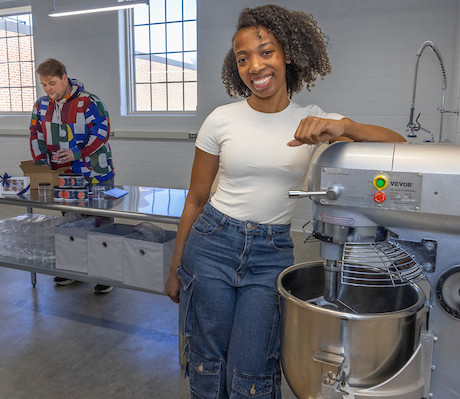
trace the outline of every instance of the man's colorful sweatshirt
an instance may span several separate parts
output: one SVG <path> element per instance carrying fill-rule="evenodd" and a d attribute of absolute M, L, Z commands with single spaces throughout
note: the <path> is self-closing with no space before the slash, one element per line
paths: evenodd
<path fill-rule="evenodd" d="M 110 147 L 108 142 L 110 130 L 109 115 L 104 103 L 95 95 L 85 90 L 83 84 L 75 79 L 69 79 L 72 86 L 71 94 L 61 101 L 55 101 L 46 96 L 40 97 L 34 105 L 30 126 L 30 143 L 33 160 L 37 164 L 48 163 L 53 169 L 68 166 L 72 173 L 83 174 L 88 183 L 95 184 L 109 180 L 115 176 Z M 52 159 L 52 154 L 60 148 L 70 148 L 76 157 L 72 163 L 56 164 Z"/>

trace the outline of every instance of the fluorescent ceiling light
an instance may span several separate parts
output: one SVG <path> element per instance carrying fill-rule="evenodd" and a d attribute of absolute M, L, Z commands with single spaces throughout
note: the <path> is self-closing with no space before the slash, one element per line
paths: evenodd
<path fill-rule="evenodd" d="M 94 8 L 89 8 L 77 10 L 59 11 L 54 8 L 47 14 L 51 17 L 58 17 L 74 15 L 94 13 L 101 12 L 118 10 L 132 8 L 138 5 L 148 4 L 148 0 L 131 0 L 133 1 L 128 1 L 106 6 Z"/>

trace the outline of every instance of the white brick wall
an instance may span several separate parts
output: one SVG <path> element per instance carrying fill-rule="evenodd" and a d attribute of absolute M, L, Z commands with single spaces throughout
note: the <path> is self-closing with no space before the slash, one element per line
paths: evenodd
<path fill-rule="evenodd" d="M 194 154 L 194 143 L 181 141 L 139 140 L 128 140 L 115 139 L 110 140 L 116 173 L 116 184 L 125 184 L 177 188 L 188 188 L 192 163 Z"/>
<path fill-rule="evenodd" d="M 24 136 L 0 136 L 0 174 L 8 173 L 11 176 L 22 176 L 23 174 L 19 166 L 20 162 L 22 161 L 31 159 L 29 143 L 28 138 Z"/>

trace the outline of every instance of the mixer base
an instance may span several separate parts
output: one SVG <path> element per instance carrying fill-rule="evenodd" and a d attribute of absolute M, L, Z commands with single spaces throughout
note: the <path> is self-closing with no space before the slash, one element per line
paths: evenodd
<path fill-rule="evenodd" d="M 321 393 L 314 399 L 373 399 L 377 398 L 384 399 L 423 399 L 429 397 L 429 378 L 431 371 L 431 367 L 426 366 L 431 364 L 431 359 L 434 339 L 430 332 L 422 333 L 421 342 L 411 358 L 402 369 L 390 378 L 379 385 L 365 389 L 354 388 L 344 383 L 338 387 L 322 384 Z"/>

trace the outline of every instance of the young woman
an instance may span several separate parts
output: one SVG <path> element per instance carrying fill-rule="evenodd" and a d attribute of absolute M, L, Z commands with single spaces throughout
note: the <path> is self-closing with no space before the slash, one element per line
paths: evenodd
<path fill-rule="evenodd" d="M 312 16 L 271 5 L 242 10 L 233 41 L 233 47 L 226 56 L 221 73 L 229 96 L 243 96 L 244 100 L 219 107 L 210 114 L 202 126 L 198 136 L 189 192 L 179 226 L 166 292 L 179 306 L 180 329 L 186 338 L 187 371 L 192 398 L 280 398 L 279 333 L 279 306 L 275 283 L 277 275 L 294 261 L 290 225 L 296 202 L 288 198 L 288 191 L 301 188 L 312 156 L 317 144 L 338 139 L 361 141 L 405 141 L 397 132 L 376 126 L 359 124 L 338 114 L 326 113 L 315 105 L 301 106 L 290 101 L 291 95 L 305 87 L 310 88 L 318 75 L 323 76 L 330 72 L 324 37 Z M 217 190 L 209 201 L 211 186 L 219 169 L 220 175 Z"/>

